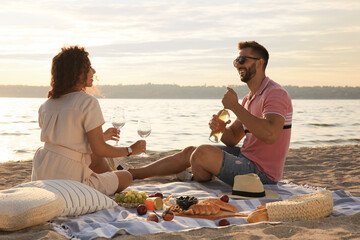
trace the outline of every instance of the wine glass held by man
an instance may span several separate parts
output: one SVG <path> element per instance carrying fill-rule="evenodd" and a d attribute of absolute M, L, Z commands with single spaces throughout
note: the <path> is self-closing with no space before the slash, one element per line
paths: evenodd
<path fill-rule="evenodd" d="M 48 99 L 39 107 L 39 125 L 41 129 L 41 141 L 45 143 L 35 154 L 33 161 L 33 167 L 31 180 L 56 179 L 68 179 L 81 182 L 94 188 L 107 195 L 111 195 L 128 187 L 131 183 L 133 178 L 129 172 L 124 170 L 112 171 L 106 158 L 124 157 L 133 154 L 138 154 L 146 150 L 146 144 L 145 140 L 139 140 L 128 147 L 118 147 L 110 145 L 106 141 L 115 139 L 119 137 L 119 129 L 110 128 L 103 133 L 102 126 L 105 122 L 98 100 L 89 93 L 93 85 L 93 78 L 96 71 L 91 65 L 89 54 L 85 48 L 77 46 L 66 46 L 53 58 L 51 69 L 51 88 L 48 94 Z"/>

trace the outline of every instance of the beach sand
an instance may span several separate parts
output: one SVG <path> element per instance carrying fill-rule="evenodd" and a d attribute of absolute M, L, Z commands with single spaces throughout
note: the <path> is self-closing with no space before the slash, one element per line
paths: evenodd
<path fill-rule="evenodd" d="M 319 239 L 360 239 L 360 213 L 351 216 L 326 218 L 318 220 L 285 222 L 278 224 L 263 223 L 239 226 L 232 226 L 215 229 L 206 228 L 184 232 L 150 234 L 133 236 L 129 235 L 123 236 L 115 236 L 113 239 L 199 239 Z M 360 197 L 360 145 L 346 145 L 344 146 L 332 146 L 294 149 L 290 149 L 285 166 L 283 180 L 287 180 L 296 184 L 323 187 L 329 190 L 338 190 L 342 189 L 349 192 L 354 196 Z M 19 162 L 9 162 L 0 164 L 0 190 L 10 188 L 18 184 L 30 181 L 31 169 L 31 161 L 21 161 Z M 49 223 L 44 224 L 14 232 L 0 232 L 0 239 L 66 239 L 54 231 Z M 127 159 L 130 164 L 136 167 L 153 161 L 167 155 L 172 154 L 177 151 L 175 151 L 158 154 L 154 154 L 147 158 L 132 157 Z M 162 178 L 155 178 L 143 180 L 136 180 L 133 184 L 153 183 L 158 184 L 170 182 L 174 180 L 171 176 Z"/>

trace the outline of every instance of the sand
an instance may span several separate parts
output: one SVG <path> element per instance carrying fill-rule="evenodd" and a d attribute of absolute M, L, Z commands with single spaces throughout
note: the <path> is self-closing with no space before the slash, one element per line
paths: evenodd
<path fill-rule="evenodd" d="M 326 218 L 318 220 L 285 222 L 278 224 L 263 223 L 239 226 L 232 226 L 215 229 L 206 228 L 185 232 L 150 234 L 133 236 L 129 235 L 123 236 L 116 236 L 112 239 L 190 239 L 293 239 L 360 239 L 360 213 L 351 216 Z M 333 146 L 295 149 L 290 149 L 285 167 L 283 180 L 288 180 L 296 184 L 314 186 L 325 187 L 329 190 L 338 190 L 342 189 L 349 192 L 354 196 L 360 197 L 360 145 L 346 145 L 344 146 Z M 0 163 L 0 190 L 10 188 L 18 184 L 30 181 L 31 169 L 31 161 Z M 40 225 L 14 232 L 4 232 L 0 231 L 0 239 L 66 239 L 54 231 L 49 223 Z M 127 159 L 129 163 L 136 167 L 143 164 L 149 163 L 159 158 L 177 152 L 173 151 L 164 153 L 151 155 L 148 159 L 133 157 Z M 142 180 L 136 180 L 133 184 L 153 183 L 157 184 L 170 182 L 174 180 L 171 176 L 164 178 L 157 178 Z"/>

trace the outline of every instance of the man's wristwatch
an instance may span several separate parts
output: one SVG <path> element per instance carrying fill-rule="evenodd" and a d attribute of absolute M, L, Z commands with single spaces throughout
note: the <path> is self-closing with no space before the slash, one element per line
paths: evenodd
<path fill-rule="evenodd" d="M 131 147 L 127 147 L 128 155 L 126 156 L 130 156 L 132 153 L 133 152 Z"/>

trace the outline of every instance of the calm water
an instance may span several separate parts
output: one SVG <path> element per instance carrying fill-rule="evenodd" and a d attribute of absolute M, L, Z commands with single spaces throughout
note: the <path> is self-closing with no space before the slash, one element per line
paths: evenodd
<path fill-rule="evenodd" d="M 146 138 L 148 151 L 166 151 L 183 148 L 190 145 L 199 145 L 205 143 L 210 143 L 208 139 L 209 131 L 207 124 L 212 114 L 218 112 L 222 107 L 220 100 L 146 99 L 99 99 L 106 122 L 103 129 L 111 127 L 110 121 L 113 107 L 121 105 L 125 107 L 127 121 L 121 132 L 120 144 L 128 145 L 140 138 L 137 134 L 137 120 L 142 116 L 148 117 L 152 125 L 152 133 Z M 360 144 L 360 100 L 293 100 L 294 111 L 291 144 L 290 148 L 297 148 L 305 146 L 314 146 L 342 144 Z M 16 98 L 0 98 L 0 162 L 32 159 L 34 153 L 42 144 L 39 139 L 40 131 L 37 121 L 37 112 L 40 105 L 46 99 Z M 233 113 L 230 119 L 234 119 Z"/>

